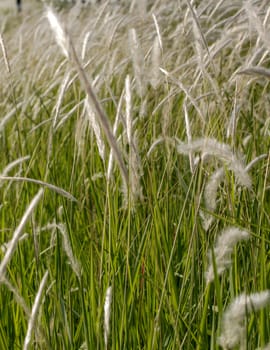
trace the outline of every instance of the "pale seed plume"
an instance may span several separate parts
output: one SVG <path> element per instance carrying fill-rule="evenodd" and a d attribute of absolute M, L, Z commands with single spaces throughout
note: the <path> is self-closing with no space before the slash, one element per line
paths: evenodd
<path fill-rule="evenodd" d="M 105 146 L 104 142 L 102 138 L 100 127 L 97 120 L 96 114 L 94 110 L 91 105 L 91 103 L 89 100 L 89 98 L 86 98 L 85 101 L 86 112 L 88 117 L 89 123 L 94 132 L 96 139 L 97 144 L 99 152 L 99 154 L 103 161 L 105 161 Z"/>
<path fill-rule="evenodd" d="M 91 103 L 91 105 L 107 139 L 108 142 L 118 163 L 121 174 L 123 179 L 128 187 L 128 172 L 125 165 L 124 161 L 116 140 L 111 130 L 111 126 L 107 117 L 103 110 L 99 101 L 88 79 L 85 71 L 80 61 L 68 32 L 64 29 L 56 15 L 53 12 L 51 8 L 47 8 L 47 17 L 48 19 L 58 44 L 61 48 L 66 57 L 72 62 L 77 70 L 78 75 L 81 82 Z"/>
<path fill-rule="evenodd" d="M 144 69 L 144 59 L 140 44 L 138 39 L 136 30 L 133 27 L 129 32 L 129 44 L 133 66 L 136 84 L 138 96 L 143 97 L 145 91 L 144 74 L 145 74 Z"/>
<path fill-rule="evenodd" d="M 68 58 L 70 58 L 70 50 L 69 45 L 70 47 L 69 39 L 68 34 L 67 36 L 66 30 L 63 29 L 63 25 L 60 22 L 58 18 L 55 14 L 51 7 L 47 7 L 46 16 L 55 35 L 55 40 L 56 38 L 57 43 L 62 50 L 63 54 Z"/>
<path fill-rule="evenodd" d="M 181 143 L 178 144 L 177 149 L 179 153 L 186 154 L 188 155 L 191 151 L 194 152 L 200 152 L 204 155 L 212 156 L 216 158 L 225 163 L 228 168 L 234 172 L 236 178 L 238 183 L 243 186 L 247 187 L 251 187 L 251 179 L 249 175 L 246 170 L 245 166 L 242 160 L 235 155 L 227 144 L 221 143 L 214 139 L 210 138 L 202 138 L 191 142 L 187 144 Z"/>
<path fill-rule="evenodd" d="M 105 349 L 108 349 L 108 344 L 110 332 L 110 321 L 111 311 L 112 293 L 112 286 L 109 286 L 106 292 L 104 307 L 104 335 Z"/>
<path fill-rule="evenodd" d="M 59 230 L 62 236 L 63 242 L 63 248 L 67 256 L 70 263 L 70 265 L 72 269 L 78 278 L 80 280 L 82 268 L 79 262 L 74 255 L 68 235 L 66 227 L 64 224 L 57 224 L 56 226 Z"/>
<path fill-rule="evenodd" d="M 85 35 L 83 41 L 81 56 L 82 60 L 84 61 L 85 59 L 87 44 L 90 37 L 91 36 L 91 32 L 88 31 Z"/>
<path fill-rule="evenodd" d="M 56 125 L 59 114 L 60 109 L 62 101 L 63 101 L 64 94 L 68 85 L 70 78 L 70 73 L 68 73 L 64 78 L 59 90 L 59 94 L 58 97 L 57 102 L 54 109 L 54 116 L 53 127 L 57 126 Z"/>
<path fill-rule="evenodd" d="M 149 78 L 151 84 L 154 89 L 157 89 L 159 85 L 160 79 L 160 70 L 159 68 L 161 64 L 161 52 L 159 39 L 157 36 L 154 40 L 151 57 L 151 66 Z"/>
<path fill-rule="evenodd" d="M 268 79 L 270 79 L 270 69 L 268 69 L 263 67 L 255 66 L 251 66 L 253 67 L 248 67 L 244 69 L 238 71 L 237 74 L 248 75 L 249 75 L 260 78 L 261 77 Z"/>
<path fill-rule="evenodd" d="M 205 187 L 204 196 L 206 209 L 209 211 L 214 211 L 216 208 L 217 194 L 218 188 L 220 185 L 224 177 L 224 170 L 223 168 L 219 168 L 212 174 L 210 178 Z"/>
<path fill-rule="evenodd" d="M 124 93 L 122 93 L 119 101 L 117 107 L 116 116 L 113 127 L 113 134 L 115 138 L 116 136 L 117 130 L 120 123 L 121 112 L 122 104 L 124 96 Z M 108 163 L 107 172 L 106 176 L 108 180 L 112 177 L 111 176 L 113 168 L 113 153 L 111 149 L 110 151 Z"/>
<path fill-rule="evenodd" d="M 124 192 L 126 199 L 126 205 L 127 203 L 127 195 L 128 193 L 131 205 L 135 203 L 138 198 L 141 199 L 142 197 L 142 191 L 140 183 L 140 178 L 142 173 L 139 154 L 136 139 L 136 134 L 133 130 L 133 126 L 134 122 L 132 116 L 131 92 L 130 79 L 128 74 L 125 81 L 125 89 L 126 111 L 126 115 L 125 122 L 126 128 L 127 140 L 129 147 L 128 159 L 129 171 L 129 193 Z"/>
<path fill-rule="evenodd" d="M 218 237 L 213 252 L 216 266 L 217 274 L 219 275 L 223 273 L 232 263 L 231 259 L 231 255 L 236 244 L 241 241 L 249 239 L 249 234 L 247 231 L 241 230 L 235 227 L 229 227 L 224 229 Z M 209 283 L 214 280 L 215 275 L 214 272 L 214 268 L 212 252 L 209 250 L 208 257 L 209 261 L 209 265 L 205 275 L 206 282 Z"/>
<path fill-rule="evenodd" d="M 206 210 L 210 212 L 214 212 L 216 208 L 217 204 L 217 197 L 218 189 L 224 177 L 225 173 L 223 168 L 218 168 L 211 176 L 207 183 L 205 187 L 204 194 L 204 198 L 205 206 Z M 203 220 L 203 226 L 206 231 L 208 230 L 213 221 L 213 216 L 210 214 L 201 212 L 201 216 Z"/>
<path fill-rule="evenodd" d="M 132 125 L 131 106 L 131 92 L 130 79 L 129 75 L 127 75 L 125 81 L 125 93 L 126 111 L 126 127 L 128 143 L 131 145 L 132 143 Z"/>
<path fill-rule="evenodd" d="M 163 48 L 162 37 L 161 38 L 160 28 L 156 17 L 155 14 L 152 14 L 152 17 L 154 22 L 157 35 L 159 46 L 162 52 Z"/>
<path fill-rule="evenodd" d="M 28 322 L 28 326 L 26 336 L 25 338 L 23 350 L 28 350 L 31 344 L 31 340 L 32 332 L 33 332 L 36 327 L 37 329 L 36 321 L 41 301 L 42 294 L 45 287 L 48 276 L 48 271 L 46 271 L 43 277 L 38 290 L 32 309 L 30 318 Z"/>
<path fill-rule="evenodd" d="M 232 303 L 228 306 L 223 315 L 222 322 L 221 334 L 218 340 L 219 344 L 225 349 L 229 349 L 233 348 L 238 345 L 245 344 L 245 331 L 246 333 L 244 322 L 246 316 L 252 312 L 261 310 L 267 306 L 270 302 L 270 294 L 269 289 L 265 291 L 248 295 L 242 294 L 235 298 Z"/>

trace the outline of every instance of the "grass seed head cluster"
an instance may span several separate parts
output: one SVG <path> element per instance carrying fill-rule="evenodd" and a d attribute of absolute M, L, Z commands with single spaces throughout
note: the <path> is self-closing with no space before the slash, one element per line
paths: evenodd
<path fill-rule="evenodd" d="M 55 1 L 52 7 L 29 0 L 19 16 L 0 6 L 1 29 L 0 34 L 0 141 L 2 149 L 0 178 L 1 206 L 0 306 L 2 311 L 0 326 L 0 349 L 12 349 L 17 343 L 26 350 L 36 346 L 42 349 L 125 349 L 219 349 L 268 349 L 270 340 L 269 287 L 269 131 L 269 45 L 270 15 L 268 1 L 167 1 L 163 0 L 114 2 L 107 1 L 83 5 L 79 2 L 75 5 Z"/>

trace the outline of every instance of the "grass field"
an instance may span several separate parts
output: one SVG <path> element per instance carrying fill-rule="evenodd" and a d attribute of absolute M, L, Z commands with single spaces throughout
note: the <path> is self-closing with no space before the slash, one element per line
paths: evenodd
<path fill-rule="evenodd" d="M 7 7 L 1 7 L 0 66 L 0 141 L 1 147 L 0 204 L 0 349 L 212 349 L 270 349 L 270 258 L 270 175 L 270 93 L 269 81 L 270 17 L 268 1 L 222 1 L 156 0 L 149 4 L 144 0 L 121 4 L 103 2 L 99 5 L 47 8 L 37 2 L 25 2 L 21 15 Z"/>

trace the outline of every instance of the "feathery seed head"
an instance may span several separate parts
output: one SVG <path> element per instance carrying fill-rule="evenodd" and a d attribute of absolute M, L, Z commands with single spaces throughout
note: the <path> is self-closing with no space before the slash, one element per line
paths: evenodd
<path fill-rule="evenodd" d="M 222 274 L 225 270 L 227 268 L 231 265 L 231 255 L 233 251 L 234 247 L 239 241 L 243 240 L 247 240 L 249 237 L 249 233 L 245 231 L 239 229 L 235 227 L 230 227 L 225 229 L 218 238 L 214 250 L 214 254 L 216 266 L 217 271 L 218 275 Z M 214 268 L 212 259 L 213 259 L 211 251 L 209 253 L 209 265 L 208 269 L 205 274 L 206 281 L 208 283 L 214 280 Z"/>
<path fill-rule="evenodd" d="M 243 338 L 245 334 L 245 327 L 243 323 L 245 316 L 253 311 L 257 311 L 267 306 L 270 302 L 270 291 L 267 290 L 262 292 L 249 295 L 243 294 L 239 295 L 228 307 L 224 313 L 222 321 L 222 331 L 220 336 L 218 340 L 219 344 L 225 349 L 232 348 L 241 342 L 243 342 Z"/>
<path fill-rule="evenodd" d="M 0 35 L 0 46 L 2 50 L 4 61 L 6 68 L 8 73 L 12 72 L 11 71 L 7 55 L 6 49 L 5 47 L 3 38 L 1 34 Z"/>
<path fill-rule="evenodd" d="M 81 265 L 74 255 L 73 252 L 71 245 L 71 243 L 68 236 L 67 230 L 65 224 L 62 224 L 62 223 L 56 226 L 58 227 L 62 235 L 63 241 L 63 247 L 66 254 L 69 260 L 71 267 L 76 275 L 80 279 L 82 271 Z"/>
<path fill-rule="evenodd" d="M 181 143 L 178 144 L 177 149 L 179 153 L 185 154 L 189 155 L 190 152 L 201 152 L 210 156 L 212 156 L 222 161 L 227 165 L 229 169 L 233 171 L 239 184 L 246 187 L 251 187 L 251 180 L 241 159 L 239 159 L 232 151 L 228 144 L 221 143 L 214 139 L 210 138 L 201 138 L 187 144 Z"/>
<path fill-rule="evenodd" d="M 30 319 L 29 319 L 27 331 L 25 339 L 24 344 L 23 350 L 26 350 L 30 348 L 31 344 L 31 336 L 33 332 L 33 330 L 37 327 L 36 322 L 37 316 L 41 302 L 42 293 L 45 287 L 49 273 L 46 271 L 43 277 L 41 282 L 32 308 L 31 315 Z"/>
<path fill-rule="evenodd" d="M 89 98 L 86 98 L 85 101 L 86 112 L 87 112 L 89 123 L 94 132 L 96 139 L 99 152 L 100 156 L 104 162 L 105 159 L 105 144 L 103 140 L 101 132 L 99 122 L 98 124 L 98 119 L 96 115 L 95 111 L 90 102 Z"/>
<path fill-rule="evenodd" d="M 60 21 L 56 15 L 50 7 L 47 7 L 47 11 L 46 16 L 54 33 L 57 44 L 59 45 L 63 52 L 66 57 L 69 58 L 69 39 Z"/>
<path fill-rule="evenodd" d="M 105 346 L 106 350 L 108 346 L 108 341 L 110 330 L 110 317 L 111 311 L 112 293 L 112 286 L 109 286 L 106 292 L 104 307 L 104 336 Z"/>

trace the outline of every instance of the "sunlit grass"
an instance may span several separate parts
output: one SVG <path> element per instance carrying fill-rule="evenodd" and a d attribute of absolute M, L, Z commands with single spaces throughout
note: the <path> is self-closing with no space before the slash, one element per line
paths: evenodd
<path fill-rule="evenodd" d="M 269 146 L 268 17 L 266 1 L 242 5 L 233 1 L 219 2 L 209 0 L 195 6 L 185 1 L 172 2 L 160 1 L 117 4 L 102 3 L 88 7 L 62 7 L 55 11 L 66 36 L 64 56 L 40 4 L 17 15 L 8 12 L 13 25 L 3 25 L 0 61 L 0 146 L 1 236 L 0 269 L 0 349 L 213 349 L 226 348 L 251 350 L 265 347 L 270 341 L 270 324 L 268 302 L 269 276 Z M 229 227 L 244 234 L 245 241 L 236 240 L 223 251 L 219 236 Z M 247 311 L 239 318 L 229 313 L 237 303 L 243 304 Z M 240 330 L 235 343 L 227 338 L 236 335 L 224 326 L 234 323 Z M 70 37 L 75 50 L 70 57 Z M 108 131 L 101 118 L 106 118 Z"/>

